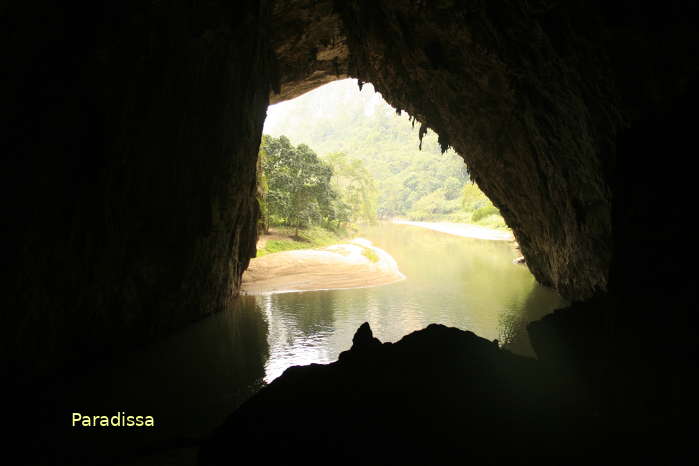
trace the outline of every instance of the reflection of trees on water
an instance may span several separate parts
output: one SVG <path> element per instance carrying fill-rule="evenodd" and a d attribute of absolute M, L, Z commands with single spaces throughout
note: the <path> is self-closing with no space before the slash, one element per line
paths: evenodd
<path fill-rule="evenodd" d="M 335 321 L 334 313 L 338 306 L 338 295 L 332 291 L 315 291 L 311 292 L 287 293 L 271 296 L 271 307 L 272 317 L 280 319 L 291 333 L 287 338 L 301 337 L 308 337 L 322 333 L 326 333 L 333 330 Z M 356 306 L 366 307 L 366 297 L 359 293 L 355 293 L 354 302 Z"/>
<path fill-rule="evenodd" d="M 361 322 L 351 326 L 337 324 L 338 314 L 349 312 L 354 313 L 359 309 L 370 308 L 365 290 L 361 289 L 337 290 L 289 293 L 258 297 L 258 301 L 263 309 L 269 323 L 269 343 L 272 356 L 266 367 L 266 380 L 271 381 L 292 365 L 316 363 L 326 363 L 336 360 L 340 351 L 349 349 L 353 333 Z"/>
<path fill-rule="evenodd" d="M 269 357 L 268 324 L 264 318 L 260 308 L 253 297 L 239 297 L 234 306 L 233 313 L 237 313 L 237 317 L 233 317 L 228 330 L 231 342 L 230 351 L 234 354 L 232 364 L 240 379 L 235 386 L 241 387 L 242 392 L 256 391 L 262 384 L 265 374 L 265 365 Z M 247 393 L 241 393 L 241 397 L 247 397 Z"/>
<path fill-rule="evenodd" d="M 269 378 L 271 371 L 276 374 L 291 365 L 334 361 L 338 354 L 351 346 L 354 333 L 363 322 L 369 322 L 375 335 L 382 341 L 398 341 L 407 334 L 435 322 L 471 331 L 489 340 L 496 339 L 519 353 L 532 354 L 524 327 L 528 321 L 537 319 L 559 305 L 560 299 L 556 293 L 540 287 L 526 267 L 512 264 L 515 253 L 509 243 L 462 238 L 407 225 L 384 224 L 366 228 L 361 234 L 392 255 L 408 279 L 389 285 L 369 288 L 281 294 L 256 297 L 268 319 L 271 357 L 267 364 Z"/>

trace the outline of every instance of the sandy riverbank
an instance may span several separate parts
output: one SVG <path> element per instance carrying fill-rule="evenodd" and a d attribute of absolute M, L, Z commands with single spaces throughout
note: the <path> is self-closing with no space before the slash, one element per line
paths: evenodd
<path fill-rule="evenodd" d="M 444 222 L 423 222 L 399 220 L 394 220 L 393 223 L 410 225 L 430 229 L 441 232 L 458 236 L 488 240 L 505 241 L 514 241 L 514 237 L 511 232 L 499 230 L 468 224 Z"/>
<path fill-rule="evenodd" d="M 254 295 L 300 291 L 353 288 L 383 285 L 403 280 L 405 276 L 400 272 L 394 259 L 386 252 L 374 246 L 367 239 L 357 238 L 347 243 L 339 244 L 319 249 L 295 250 L 276 253 L 253 259 L 242 278 L 241 294 Z M 375 261 L 366 256 L 367 252 Z"/>

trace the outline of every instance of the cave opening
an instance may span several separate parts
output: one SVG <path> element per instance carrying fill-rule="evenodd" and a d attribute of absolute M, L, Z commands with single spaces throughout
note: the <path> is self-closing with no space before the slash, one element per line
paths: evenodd
<path fill-rule="evenodd" d="M 366 321 L 381 341 L 395 341 L 430 324 L 437 323 L 469 330 L 521 355 L 534 356 L 525 326 L 567 303 L 552 289 L 541 286 L 523 264 L 517 242 L 498 211 L 470 177 L 462 157 L 449 148 L 441 147 L 438 136 L 405 113 L 390 106 L 370 84 L 348 79 L 333 82 L 268 108 L 259 155 L 257 197 L 261 207 L 257 254 L 242 277 L 241 294 L 254 296 L 268 323 L 270 356 L 266 364 L 266 382 L 271 382 L 291 365 L 332 362 L 349 347 L 358 325 Z"/>

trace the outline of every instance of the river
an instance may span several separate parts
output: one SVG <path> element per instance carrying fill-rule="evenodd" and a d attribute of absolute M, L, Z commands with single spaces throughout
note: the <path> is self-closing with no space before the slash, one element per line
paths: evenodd
<path fill-rule="evenodd" d="M 270 382 L 291 365 L 333 362 L 340 352 L 350 348 L 355 330 L 365 321 L 369 323 L 376 337 L 383 341 L 395 342 L 405 335 L 435 322 L 471 331 L 489 340 L 498 339 L 501 344 L 515 353 L 533 356 L 525 328 L 526 323 L 539 318 L 566 303 L 556 292 L 538 285 L 526 266 L 511 263 L 517 255 L 510 242 L 465 238 L 413 226 L 386 223 L 363 229 L 360 235 L 392 255 L 408 279 L 393 284 L 367 288 L 274 294 L 254 298 L 268 324 L 269 357 L 265 367 L 265 381 Z"/>
<path fill-rule="evenodd" d="M 272 381 L 291 365 L 332 362 L 343 351 L 350 348 L 354 331 L 366 320 L 381 341 L 394 341 L 433 322 L 470 330 L 490 340 L 496 339 L 516 353 L 532 355 L 524 326 L 564 304 L 563 299 L 550 289 L 539 286 L 525 266 L 511 264 L 517 254 L 509 242 L 465 238 L 408 225 L 384 224 L 364 229 L 360 234 L 392 255 L 407 278 L 394 284 L 365 288 L 236 297 L 229 310 L 205 318 L 156 343 L 105 362 L 86 372 L 45 385 L 36 399 L 35 414 L 28 414 L 28 429 L 37 440 L 36 451 L 41 455 L 57 456 L 59 464 L 89 463 L 94 464 L 132 464 L 132 460 L 145 454 L 163 455 L 159 461 L 167 462 L 170 455 L 187 455 L 191 461 L 196 453 L 194 448 L 173 448 L 182 445 L 181 438 L 204 436 L 264 383 Z M 74 428 L 70 421 L 73 412 L 89 415 L 113 415 L 121 411 L 129 415 L 149 415 L 155 418 L 156 427 L 135 429 L 113 428 Z"/>

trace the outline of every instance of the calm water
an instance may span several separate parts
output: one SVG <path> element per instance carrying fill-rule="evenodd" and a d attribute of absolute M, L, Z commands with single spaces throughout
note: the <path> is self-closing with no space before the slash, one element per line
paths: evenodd
<path fill-rule="evenodd" d="M 368 321 L 377 337 L 383 341 L 396 341 L 408 333 L 435 322 L 470 330 L 486 338 L 499 340 L 523 355 L 531 352 L 523 326 L 564 303 L 556 293 L 537 285 L 527 268 L 510 263 L 516 255 L 509 243 L 462 238 L 411 226 L 388 224 L 365 230 L 362 235 L 393 255 L 407 279 L 395 284 L 372 288 L 279 294 L 270 296 L 241 297 L 233 301 L 230 309 L 202 320 L 152 345 L 103 364 L 83 374 L 48 385 L 37 396 L 36 409 L 41 420 L 37 434 L 35 424 L 28 425 L 43 455 L 58 454 L 58 464 L 112 464 L 150 452 L 189 451 L 171 448 L 178 438 L 205 435 L 218 425 L 240 404 L 265 382 L 271 381 L 291 365 L 333 362 L 340 352 L 350 348 L 352 336 L 361 323 Z M 134 415 L 150 415 L 155 417 L 157 427 L 148 429 L 75 429 L 70 426 L 71 412 L 93 415 L 113 415 L 121 411 Z"/>
<path fill-rule="evenodd" d="M 366 229 L 360 234 L 392 255 L 408 279 L 394 284 L 370 288 L 277 294 L 255 298 L 268 323 L 269 358 L 265 367 L 265 379 L 268 383 L 292 365 L 333 362 L 341 352 L 350 348 L 354 332 L 365 321 L 369 322 L 375 336 L 381 340 L 395 342 L 405 335 L 435 322 L 471 331 L 490 340 L 497 339 L 506 347 L 519 354 L 532 355 L 531 348 L 524 327 L 528 322 L 539 318 L 564 304 L 563 299 L 552 290 L 539 286 L 525 266 L 512 264 L 512 260 L 518 255 L 508 242 L 479 240 L 459 237 L 407 225 L 384 224 Z"/>

